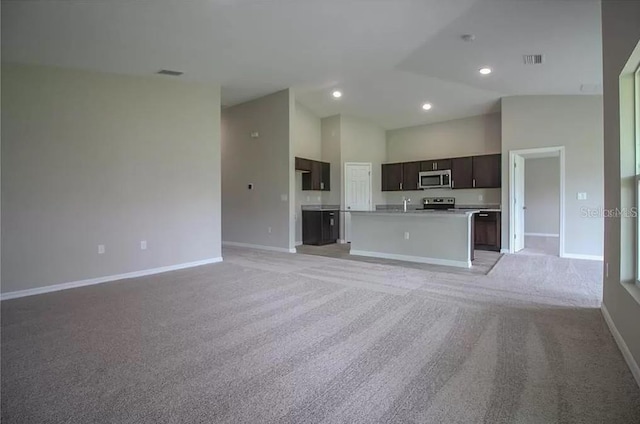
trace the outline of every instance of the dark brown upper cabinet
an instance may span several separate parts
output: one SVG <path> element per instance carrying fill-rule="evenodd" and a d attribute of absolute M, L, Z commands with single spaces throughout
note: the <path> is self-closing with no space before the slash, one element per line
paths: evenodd
<path fill-rule="evenodd" d="M 451 160 L 451 171 L 452 189 L 464 189 L 473 188 L 473 157 L 463 157 L 461 158 L 455 158 Z"/>
<path fill-rule="evenodd" d="M 422 162 L 418 161 L 419 162 L 408 162 L 402 164 L 402 190 L 418 190 L 419 178 L 419 174 L 421 170 L 421 166 Z"/>
<path fill-rule="evenodd" d="M 437 160 L 430 160 L 421 162 L 421 171 L 431 171 L 444 170 L 451 169 L 452 165 L 452 159 L 439 159 Z"/>
<path fill-rule="evenodd" d="M 491 154 L 493 155 L 473 156 L 473 170 L 474 188 L 501 188 L 501 154 Z"/>
<path fill-rule="evenodd" d="M 297 157 L 295 159 L 295 169 L 301 171 L 307 172 L 311 172 L 312 170 L 312 160 L 303 158 Z"/>
<path fill-rule="evenodd" d="M 387 164 L 382 164 L 382 191 L 393 191 L 418 190 L 419 180 L 419 172 L 451 169 L 452 189 L 491 188 L 501 188 L 501 154 L 492 155 L 472 156 L 449 159 L 444 159 Z"/>
<path fill-rule="evenodd" d="M 381 172 L 382 174 L 382 191 L 399 191 L 403 190 L 403 163 L 395 163 L 393 164 L 382 164 Z"/>
<path fill-rule="evenodd" d="M 295 160 L 295 170 L 303 171 L 302 180 L 302 191 L 330 191 L 330 165 L 329 163 L 296 157 Z"/>
<path fill-rule="evenodd" d="M 325 162 L 321 162 L 321 190 L 326 191 L 330 191 L 330 184 L 331 176 L 330 167 L 330 163 Z"/>

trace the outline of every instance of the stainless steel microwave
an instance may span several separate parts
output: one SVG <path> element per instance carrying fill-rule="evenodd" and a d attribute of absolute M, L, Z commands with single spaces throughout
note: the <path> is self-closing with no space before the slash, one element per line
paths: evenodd
<path fill-rule="evenodd" d="M 419 177 L 418 188 L 421 189 L 446 188 L 451 188 L 451 170 L 441 170 L 439 171 L 428 171 L 419 173 Z"/>

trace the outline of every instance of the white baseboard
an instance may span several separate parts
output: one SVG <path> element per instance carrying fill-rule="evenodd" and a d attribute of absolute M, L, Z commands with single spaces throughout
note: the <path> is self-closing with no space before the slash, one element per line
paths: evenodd
<path fill-rule="evenodd" d="M 347 243 L 346 240 L 342 239 L 338 239 L 337 242 L 339 244 L 345 244 Z"/>
<path fill-rule="evenodd" d="M 459 261 L 415 256 L 374 252 L 351 249 L 350 254 L 352 255 L 397 260 L 411 262 L 457 267 L 468 268 L 472 267 L 471 261 Z"/>
<path fill-rule="evenodd" d="M 94 278 L 59 284 L 29 289 L 10 292 L 0 294 L 0 300 L 6 300 L 35 295 L 69 289 L 91 285 L 100 284 L 125 279 L 140 277 L 188 268 L 200 266 L 208 264 L 218 263 L 223 261 L 223 257 L 217 257 L 198 261 L 156 268 L 143 270 L 120 274 Z"/>
<path fill-rule="evenodd" d="M 500 253 L 505 254 L 511 253 L 509 251 L 509 249 L 504 249 L 504 248 L 500 250 Z"/>
<path fill-rule="evenodd" d="M 301 241 L 296 241 L 295 244 L 295 246 L 299 246 L 303 244 L 303 242 Z"/>
<path fill-rule="evenodd" d="M 559 234 L 549 233 L 524 233 L 525 236 L 540 237 L 546 237 L 559 238 Z"/>
<path fill-rule="evenodd" d="M 626 343 L 617 329 L 605 305 L 603 303 L 601 306 L 601 311 L 606 322 L 618 346 L 639 387 L 640 385 L 640 367 L 632 355 Z"/>
<path fill-rule="evenodd" d="M 574 254 L 570 253 L 564 253 L 559 256 L 563 258 L 575 259 L 588 260 L 603 261 L 603 256 L 595 255 Z"/>
<path fill-rule="evenodd" d="M 295 248 L 290 249 L 271 246 L 253 244 L 236 242 L 223 241 L 221 246 L 238 247 L 251 248 L 255 249 L 271 251 L 287 253 L 297 253 Z"/>

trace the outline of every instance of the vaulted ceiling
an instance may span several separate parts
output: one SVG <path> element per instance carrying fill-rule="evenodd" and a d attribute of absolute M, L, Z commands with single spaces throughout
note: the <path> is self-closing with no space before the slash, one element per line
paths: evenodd
<path fill-rule="evenodd" d="M 501 97 L 524 94 L 591 94 L 601 92 L 602 67 L 601 60 L 600 1 L 593 0 L 204 0 L 2 1 L 2 60 L 137 75 L 152 75 L 161 68 L 183 71 L 182 79 L 221 84 L 223 105 L 231 105 L 289 87 L 294 88 L 298 100 L 321 117 L 345 113 L 369 119 L 388 129 L 446 120 L 496 111 Z M 525 65 L 522 56 L 526 54 L 544 54 L 543 65 Z M 477 72 L 483 66 L 492 67 L 493 73 L 484 77 Z M 338 101 L 330 94 L 336 88 L 345 93 Z M 425 101 L 434 105 L 428 113 L 420 108 Z M 474 34 L 472 43 L 461 39 L 462 34 Z"/>

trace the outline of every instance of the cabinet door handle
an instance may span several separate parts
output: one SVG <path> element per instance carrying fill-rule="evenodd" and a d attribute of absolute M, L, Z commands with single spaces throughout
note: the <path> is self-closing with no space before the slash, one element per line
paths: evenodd
<path fill-rule="evenodd" d="M 484 213 L 481 213 L 477 216 L 484 217 L 488 217 L 488 214 Z"/>
<path fill-rule="evenodd" d="M 321 190 L 325 189 L 324 188 L 324 182 L 321 182 L 320 185 Z"/>
<path fill-rule="evenodd" d="M 330 220 L 330 225 L 333 226 L 334 226 L 334 220 L 332 217 Z"/>
<path fill-rule="evenodd" d="M 451 187 L 452 189 L 455 188 L 455 182 L 453 179 L 451 182 Z"/>
<path fill-rule="evenodd" d="M 399 186 L 399 187 L 401 191 L 403 187 L 403 183 L 401 182 L 400 181 Z"/>
<path fill-rule="evenodd" d="M 434 170 L 438 170 L 438 165 L 436 161 L 434 164 Z"/>
<path fill-rule="evenodd" d="M 473 186 L 475 189 L 476 185 L 476 181 L 477 180 L 473 179 Z"/>

